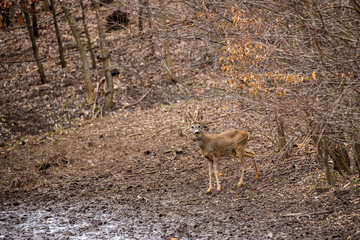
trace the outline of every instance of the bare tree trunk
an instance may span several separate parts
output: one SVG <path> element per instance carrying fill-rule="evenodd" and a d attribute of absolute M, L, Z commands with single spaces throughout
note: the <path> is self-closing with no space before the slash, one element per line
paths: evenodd
<path fill-rule="evenodd" d="M 56 33 L 57 43 L 58 41 L 58 46 L 60 61 L 62 68 L 64 68 L 66 67 L 66 63 L 64 55 L 64 51 L 63 47 L 62 42 L 60 31 L 57 22 L 56 11 L 55 7 L 54 0 L 50 0 L 52 13 L 53 17 L 54 25 Z"/>
<path fill-rule="evenodd" d="M 350 163 L 350 158 L 343 142 L 336 140 L 339 139 L 345 139 L 344 133 L 334 133 L 333 129 L 337 129 L 335 128 L 337 127 L 330 123 L 328 127 L 333 138 L 328 138 L 327 141 L 327 151 L 329 155 L 333 160 L 334 164 L 333 169 L 337 171 L 338 171 L 342 176 L 344 171 L 348 174 L 351 174 Z"/>
<path fill-rule="evenodd" d="M 37 24 L 36 7 L 36 3 L 34 0 L 31 4 L 31 13 L 32 19 L 33 29 L 34 35 L 37 39 L 39 37 L 38 24 Z"/>
<path fill-rule="evenodd" d="M 49 1 L 47 0 L 43 0 L 44 8 L 45 11 L 49 11 L 50 10 Z"/>
<path fill-rule="evenodd" d="M 141 35 L 143 31 L 143 16 L 144 4 L 144 0 L 138 0 L 139 7 L 138 14 L 138 28 Z"/>
<path fill-rule="evenodd" d="M 358 174 L 359 179 L 360 177 L 360 142 L 356 142 L 353 147 L 354 155 L 355 167 L 356 167 Z"/>
<path fill-rule="evenodd" d="M 286 141 L 285 131 L 284 126 L 284 122 L 282 114 L 283 110 L 282 109 L 283 104 L 284 104 L 281 97 L 276 95 L 275 95 L 273 99 L 274 103 L 278 106 L 274 109 L 275 117 L 276 131 L 277 145 L 278 150 L 284 158 L 288 158 L 289 156 L 289 148 L 285 149 L 287 144 Z"/>
<path fill-rule="evenodd" d="M 93 104 L 95 97 L 94 89 L 92 84 L 91 77 L 88 60 L 84 47 L 82 43 L 78 32 L 76 28 L 73 20 L 68 9 L 63 1 L 64 0 L 60 0 L 60 3 L 63 10 L 70 26 L 72 33 L 77 44 L 78 49 L 80 53 L 81 59 L 83 64 L 83 68 L 85 83 L 86 89 L 88 96 L 88 100 L 87 100 L 89 104 Z"/>
<path fill-rule="evenodd" d="M 329 156 L 327 150 L 327 142 L 323 137 L 318 144 L 317 149 L 317 155 L 319 159 L 319 162 L 321 162 L 323 166 L 325 174 L 327 184 L 331 185 L 332 187 L 334 184 L 334 180 L 330 171 L 329 164 L 328 159 L 329 161 Z"/>
<path fill-rule="evenodd" d="M 45 74 L 45 70 L 43 66 L 43 64 L 40 58 L 38 48 L 36 43 L 36 39 L 34 35 L 33 29 L 31 26 L 31 22 L 29 14 L 27 9 L 27 5 L 26 5 L 23 0 L 22 2 L 24 5 L 24 9 L 21 10 L 23 11 L 25 18 L 26 22 L 26 26 L 29 32 L 30 37 L 35 58 L 40 76 L 40 80 L 42 84 L 46 83 L 48 82 L 47 78 Z"/>
<path fill-rule="evenodd" d="M 167 73 L 167 82 L 170 84 L 175 83 L 175 79 L 174 77 L 172 61 L 170 51 L 170 42 L 168 38 L 167 23 L 167 16 L 164 0 L 159 0 L 159 3 L 162 14 L 161 15 L 162 19 L 163 35 L 165 40 L 164 42 L 163 49 L 164 53 L 165 65 Z"/>
<path fill-rule="evenodd" d="M 147 10 L 146 12 L 146 16 L 148 20 L 148 26 L 150 31 L 149 40 L 151 48 L 151 51 L 152 55 L 155 55 L 155 49 L 153 41 L 153 34 L 151 32 L 152 27 L 151 16 L 151 10 L 149 6 L 149 2 L 148 0 L 144 0 L 144 6 Z"/>
<path fill-rule="evenodd" d="M 331 142 L 333 143 L 329 143 L 328 150 L 329 155 L 330 155 L 334 162 L 334 170 L 338 171 L 342 176 L 344 171 L 345 172 L 348 174 L 351 174 L 350 163 L 350 159 L 343 143 L 337 143 Z"/>
<path fill-rule="evenodd" d="M 105 77 L 105 97 L 104 110 L 108 110 L 112 109 L 114 105 L 113 98 L 113 93 L 114 91 L 112 77 L 110 69 L 109 56 L 107 48 L 106 49 L 105 33 L 100 14 L 100 6 L 99 1 L 95 0 L 95 4 L 97 21 L 99 34 L 100 43 L 102 56 L 103 64 L 103 69 Z"/>
<path fill-rule="evenodd" d="M 96 67 L 96 61 L 94 53 L 91 42 L 90 37 L 87 26 L 85 16 L 85 11 L 83 3 L 83 0 L 80 0 L 80 3 L 82 11 L 82 19 L 84 27 L 84 31 L 87 39 L 87 42 L 90 54 L 92 61 L 92 68 L 95 69 Z"/>
<path fill-rule="evenodd" d="M 286 140 L 284 126 L 283 120 L 279 115 L 277 112 L 276 117 L 276 127 L 277 133 L 278 145 L 278 149 L 279 151 L 283 151 L 286 145 Z"/>

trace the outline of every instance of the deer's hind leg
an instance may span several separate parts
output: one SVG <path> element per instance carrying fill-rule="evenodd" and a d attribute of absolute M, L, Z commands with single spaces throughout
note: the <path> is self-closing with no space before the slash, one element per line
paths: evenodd
<path fill-rule="evenodd" d="M 260 179 L 259 173 L 257 165 L 256 160 L 257 159 L 253 158 L 253 162 L 256 174 L 256 179 Z"/>
<path fill-rule="evenodd" d="M 237 185 L 239 187 L 241 187 L 243 185 L 243 181 L 246 169 L 246 165 L 245 158 L 244 153 L 245 155 L 245 148 L 240 148 L 236 150 L 236 154 L 240 159 L 242 166 L 242 173 L 239 181 Z"/>

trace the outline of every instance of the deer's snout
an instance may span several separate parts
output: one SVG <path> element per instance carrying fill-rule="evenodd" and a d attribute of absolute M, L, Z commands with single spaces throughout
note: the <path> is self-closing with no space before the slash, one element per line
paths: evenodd
<path fill-rule="evenodd" d="M 195 135 L 197 135 L 201 132 L 200 131 L 199 129 L 195 129 L 194 132 Z"/>

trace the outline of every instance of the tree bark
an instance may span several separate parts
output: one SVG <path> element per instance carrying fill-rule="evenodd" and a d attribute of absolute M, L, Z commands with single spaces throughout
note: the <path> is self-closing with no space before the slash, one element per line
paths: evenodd
<path fill-rule="evenodd" d="M 334 180 L 331 173 L 328 160 L 329 160 L 329 155 L 327 151 L 327 142 L 323 137 L 318 144 L 317 148 L 317 152 L 319 160 L 319 162 L 321 162 L 323 166 L 327 184 L 328 184 L 331 186 L 335 185 L 334 184 Z"/>
<path fill-rule="evenodd" d="M 32 21 L 34 36 L 37 38 L 41 37 L 39 35 L 37 20 L 36 11 L 36 3 L 34 0 L 31 4 L 31 11 Z"/>
<path fill-rule="evenodd" d="M 85 16 L 85 11 L 83 3 L 83 0 L 80 0 L 80 3 L 82 11 L 82 19 L 84 27 L 84 31 L 87 39 L 87 42 L 90 54 L 92 61 L 92 68 L 95 69 L 96 67 L 96 61 L 94 53 L 91 42 L 90 37 L 87 26 Z"/>
<path fill-rule="evenodd" d="M 54 0 L 50 0 L 51 6 L 51 10 L 53 17 L 54 25 L 56 33 L 56 36 L 58 44 L 58 49 L 59 53 L 60 61 L 62 68 L 64 68 L 66 67 L 66 63 L 64 55 L 64 51 L 63 47 L 62 42 L 60 31 L 57 22 L 56 11 L 55 7 Z"/>
<path fill-rule="evenodd" d="M 338 171 L 342 176 L 344 171 L 345 172 L 348 174 L 351 174 L 350 165 L 350 159 L 343 143 L 337 143 L 331 142 L 333 143 L 329 143 L 328 150 L 329 155 L 330 155 L 334 162 L 334 170 Z"/>
<path fill-rule="evenodd" d="M 32 45 L 32 47 L 37 65 L 40 76 L 40 82 L 43 84 L 48 82 L 47 78 L 45 74 L 45 70 L 43 66 L 43 64 L 40 58 L 38 48 L 36 42 L 36 40 L 33 29 L 31 25 L 31 22 L 29 13 L 27 9 L 27 4 L 23 1 L 22 1 L 24 5 L 24 9 L 22 9 L 23 12 L 25 17 L 26 25 L 27 29 L 28 29 Z"/>
<path fill-rule="evenodd" d="M 146 16 L 148 20 L 148 25 L 150 32 L 149 38 L 149 42 L 151 47 L 151 51 L 152 55 L 155 55 L 155 49 L 153 41 L 153 34 L 151 32 L 152 27 L 151 16 L 151 10 L 149 6 L 149 2 L 148 0 L 144 0 L 144 6 L 146 9 Z"/>
<path fill-rule="evenodd" d="M 166 69 L 167 73 L 167 83 L 171 84 L 175 83 L 175 79 L 174 77 L 172 61 L 170 51 L 170 42 L 168 38 L 167 23 L 167 17 L 166 10 L 164 2 L 164 0 L 159 0 L 159 3 L 162 14 L 161 13 L 162 20 L 162 24 L 164 40 L 163 48 L 165 64 Z"/>
<path fill-rule="evenodd" d="M 43 0 L 44 8 L 45 11 L 49 11 L 51 7 L 50 8 L 49 1 L 47 0 Z"/>
<path fill-rule="evenodd" d="M 141 35 L 143 31 L 143 18 L 144 4 L 144 0 L 138 0 L 139 7 L 138 14 L 138 28 Z"/>
<path fill-rule="evenodd" d="M 113 93 L 114 91 L 112 77 L 110 69 L 109 56 L 108 51 L 106 47 L 105 33 L 100 14 L 100 6 L 99 2 L 95 0 L 94 3 L 95 3 L 97 22 L 98 26 L 99 36 L 100 43 L 102 56 L 103 66 L 103 70 L 105 77 L 105 97 L 104 110 L 108 110 L 112 109 L 114 105 L 113 98 Z"/>
<path fill-rule="evenodd" d="M 281 117 L 277 114 L 276 119 L 276 128 L 277 132 L 278 146 L 278 150 L 281 151 L 285 150 L 286 143 L 286 139 L 285 134 L 283 121 Z"/>
<path fill-rule="evenodd" d="M 358 174 L 359 179 L 360 177 L 360 142 L 356 142 L 353 147 L 354 155 L 355 167 L 356 167 Z"/>
<path fill-rule="evenodd" d="M 83 65 L 83 70 L 86 89 L 88 96 L 88 100 L 87 100 L 89 104 L 93 104 L 95 99 L 95 94 L 91 79 L 91 75 L 90 72 L 88 59 L 83 45 L 81 41 L 80 36 L 76 28 L 73 20 L 68 9 L 63 1 L 64 0 L 60 0 L 60 3 L 63 10 L 70 26 L 72 33 L 77 45 L 81 58 Z"/>
<path fill-rule="evenodd" d="M 333 160 L 334 164 L 333 168 L 341 174 L 339 175 L 343 175 L 343 172 L 346 172 L 347 174 L 351 174 L 350 163 L 350 158 L 345 147 L 344 143 L 336 139 L 345 139 L 344 133 L 337 133 L 335 134 L 333 129 L 338 129 L 333 124 L 329 124 L 328 128 L 329 128 L 332 138 L 328 138 L 327 141 L 327 151 L 329 155 Z"/>

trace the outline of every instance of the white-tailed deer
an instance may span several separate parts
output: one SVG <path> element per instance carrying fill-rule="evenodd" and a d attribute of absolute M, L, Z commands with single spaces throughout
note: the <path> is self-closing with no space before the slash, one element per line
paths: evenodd
<path fill-rule="evenodd" d="M 203 156 L 207 159 L 209 166 L 209 188 L 206 193 L 210 193 L 213 189 L 212 180 L 213 168 L 214 170 L 217 187 L 217 191 L 220 192 L 221 190 L 221 186 L 219 182 L 219 173 L 218 168 L 221 157 L 226 157 L 231 155 L 239 157 L 242 164 L 242 173 L 239 181 L 237 185 L 240 187 L 243 183 L 243 180 L 246 169 L 245 158 L 246 157 L 252 158 L 256 174 L 256 179 L 259 179 L 259 174 L 255 158 L 255 154 L 253 151 L 247 150 L 245 148 L 249 138 L 249 133 L 244 131 L 238 130 L 233 130 L 229 131 L 219 134 L 207 134 L 203 133 L 202 128 L 202 117 L 201 113 L 199 109 L 197 109 L 195 118 L 192 117 L 190 113 L 189 114 L 190 119 L 186 119 L 190 124 L 191 129 L 200 148 Z"/>

